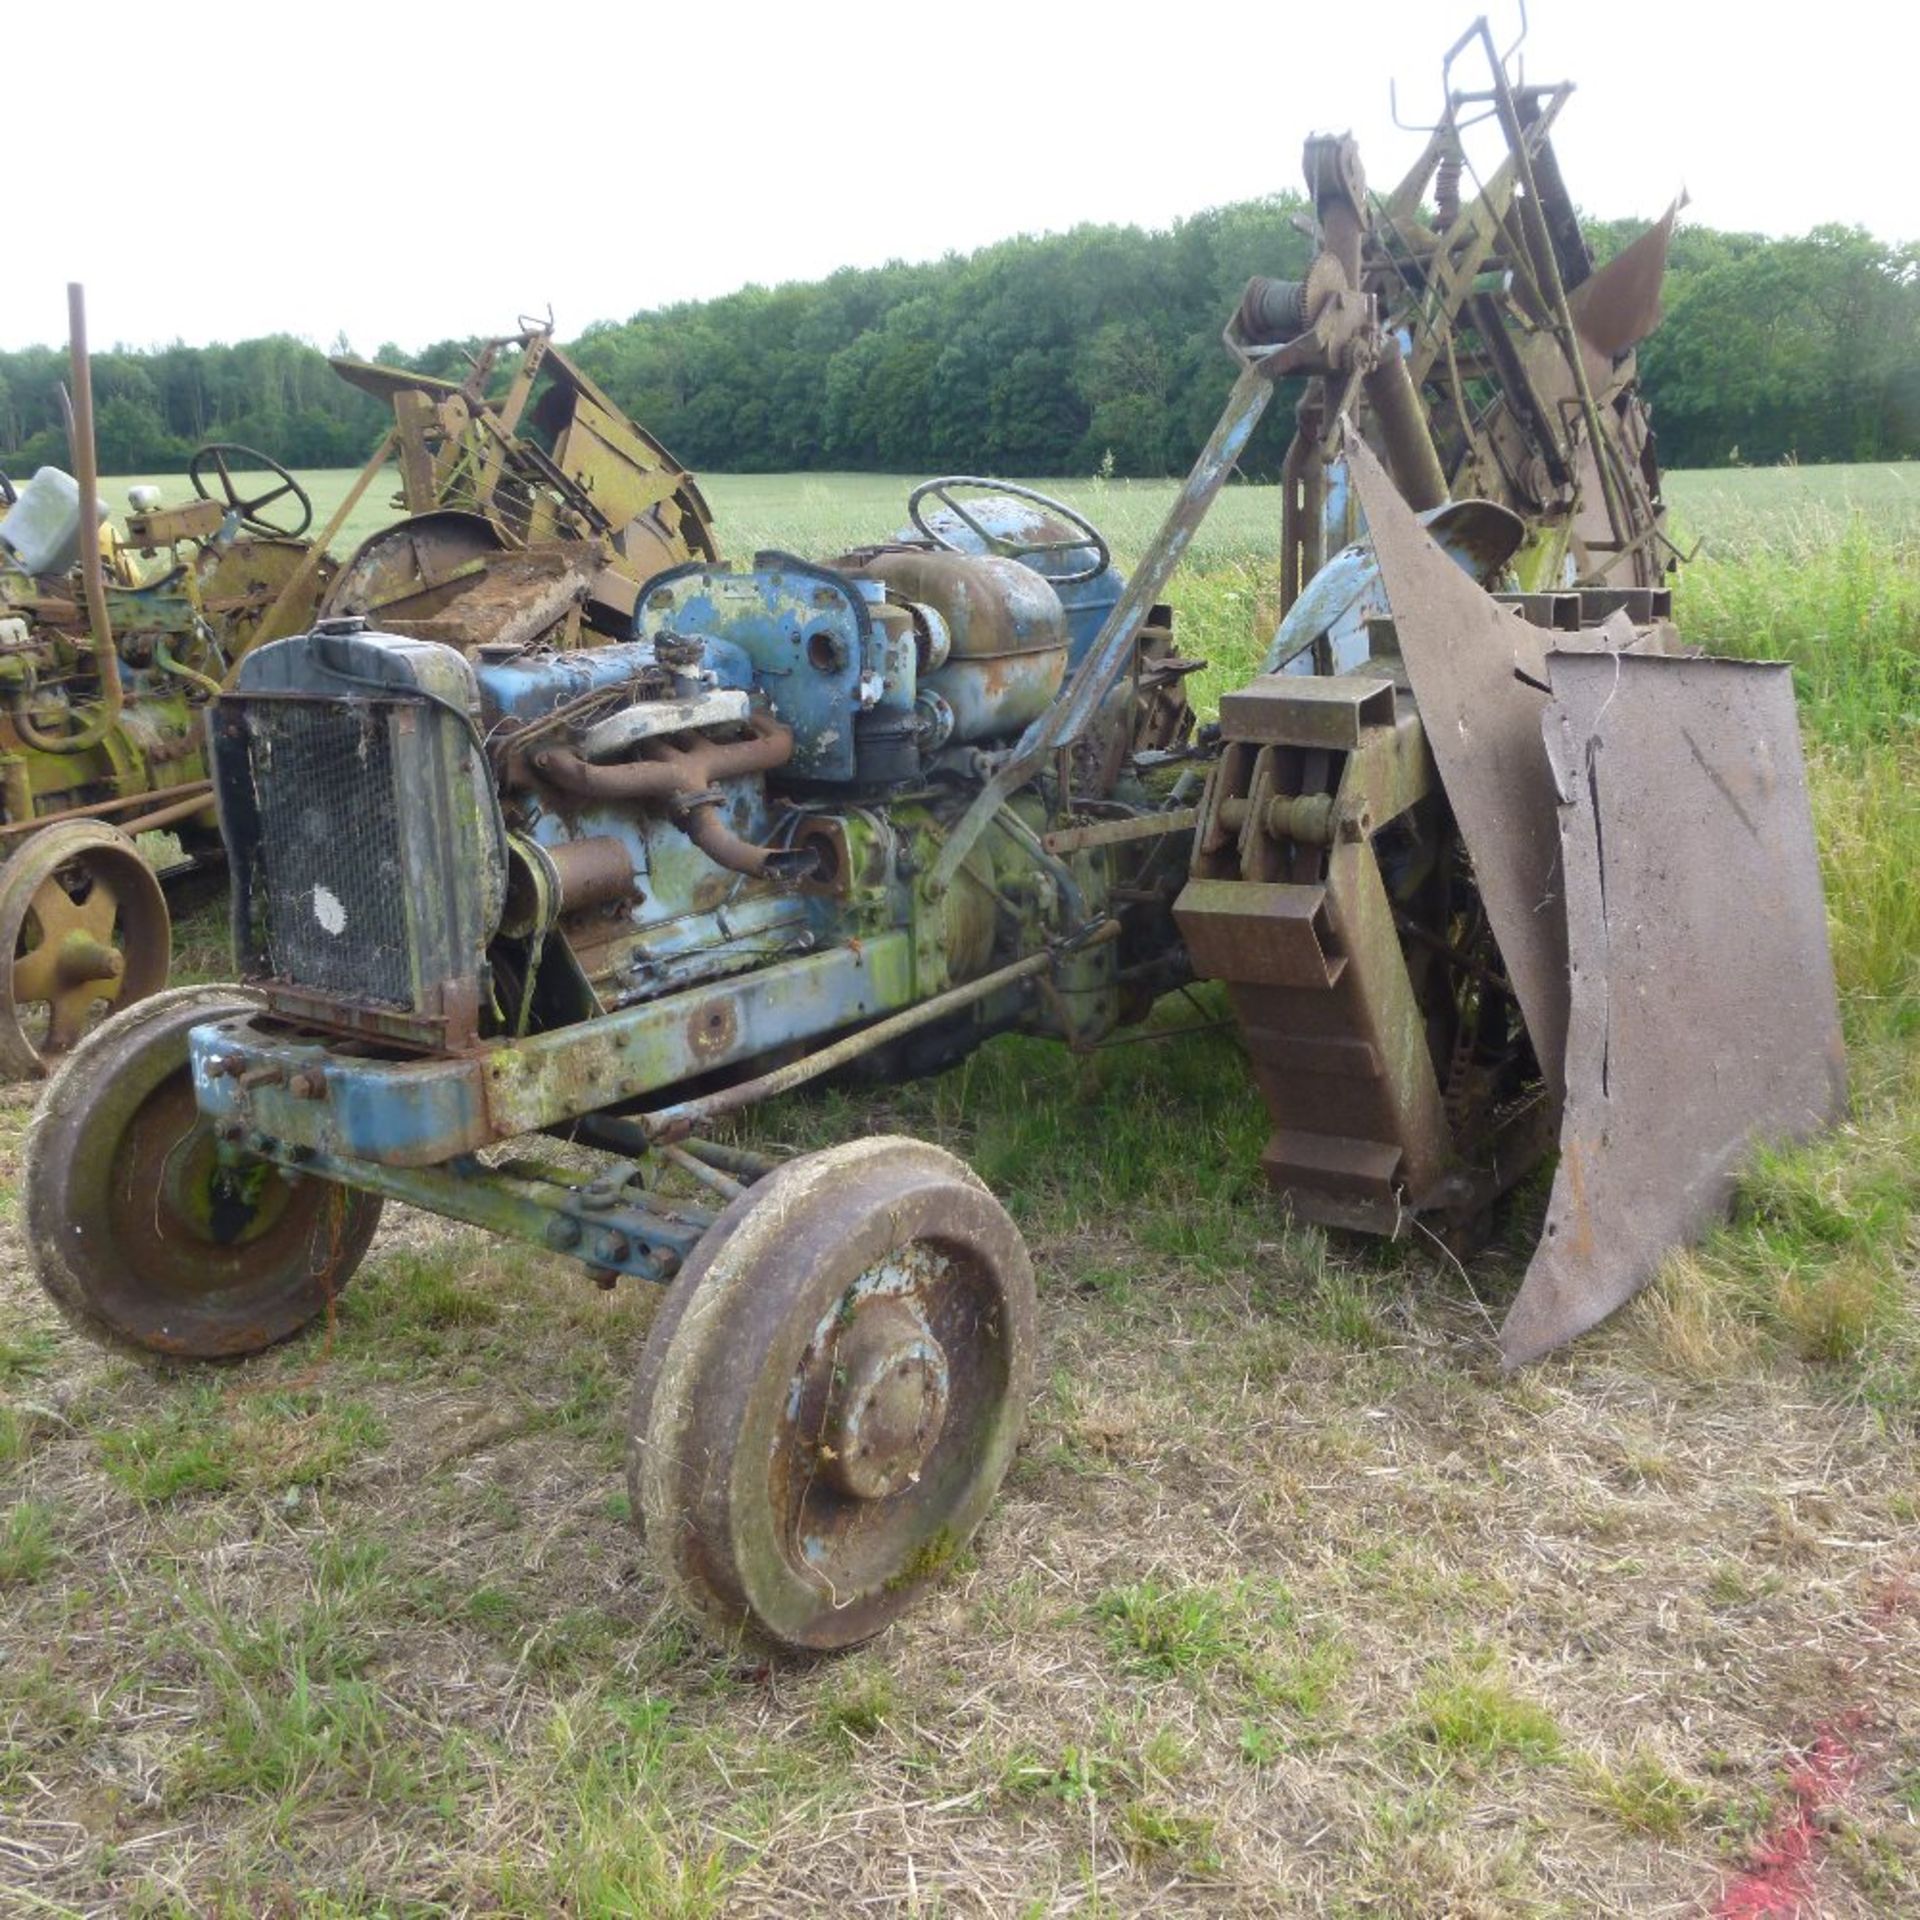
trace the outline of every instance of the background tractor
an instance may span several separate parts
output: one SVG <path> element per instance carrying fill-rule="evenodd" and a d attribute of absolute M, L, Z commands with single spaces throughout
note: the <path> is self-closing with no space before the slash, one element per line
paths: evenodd
<path fill-rule="evenodd" d="M 163 988 L 171 960 L 168 902 L 135 837 L 157 830 L 176 835 L 189 867 L 220 853 L 207 747 L 207 710 L 254 645 L 308 629 L 319 611 L 375 609 L 389 628 L 468 643 L 477 637 L 584 645 L 626 628 L 640 579 L 673 561 L 715 552 L 706 506 L 683 469 L 594 389 L 539 328 L 484 343 L 465 384 L 341 360 L 342 376 L 393 401 L 395 421 L 328 526 L 311 539 L 312 502 L 298 481 L 267 455 L 226 443 L 199 448 L 188 467 L 195 498 L 171 508 L 140 487 L 121 529 L 81 509 L 98 495 L 83 301 L 71 290 L 74 476 L 46 467 L 17 489 L 0 477 L 0 1009 L 0 1076 L 44 1075 L 101 1016 Z M 405 516 L 338 565 L 329 550 L 347 515 L 383 471 L 398 463 Z"/>
<path fill-rule="evenodd" d="M 264 455 L 225 444 L 199 448 L 189 467 L 195 498 L 162 507 L 157 489 L 139 488 L 121 530 L 104 525 L 93 459 L 91 391 L 80 290 L 71 289 L 74 476 L 44 467 L 19 487 L 0 481 L 0 898 L 0 1074 L 24 1078 L 49 1071 L 103 1011 L 131 1003 L 166 984 L 170 918 L 159 880 L 134 843 L 136 834 L 163 829 L 177 835 L 190 860 L 218 850 L 205 738 L 205 710 L 232 664 L 257 642 L 301 630 L 312 620 L 332 567 L 304 538 L 312 507 L 299 483 Z"/>

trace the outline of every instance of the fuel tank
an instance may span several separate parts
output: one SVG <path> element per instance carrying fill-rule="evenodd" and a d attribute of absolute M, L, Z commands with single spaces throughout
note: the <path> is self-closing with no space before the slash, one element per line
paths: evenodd
<path fill-rule="evenodd" d="M 945 663 L 918 678 L 923 710 L 935 713 L 946 740 L 969 742 L 1014 736 L 1047 707 L 1062 686 L 1068 663 L 1069 641 L 1065 610 L 1053 586 L 1031 568 L 1008 558 L 903 547 L 883 550 L 863 562 L 860 572 L 910 602 L 932 607 L 946 625 L 950 643 Z M 942 706 L 952 714 L 949 727 Z"/>

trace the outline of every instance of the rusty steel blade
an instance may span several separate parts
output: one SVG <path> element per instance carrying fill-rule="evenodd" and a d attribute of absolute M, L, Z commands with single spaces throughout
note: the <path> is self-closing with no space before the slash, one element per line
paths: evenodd
<path fill-rule="evenodd" d="M 1661 292 L 1673 231 L 1682 203 L 1677 199 L 1663 216 L 1569 294 L 1569 308 L 1580 337 L 1597 352 L 1610 359 L 1624 353 L 1653 331 L 1661 316 Z"/>
<path fill-rule="evenodd" d="M 1559 796 L 1573 995 L 1560 1155 L 1543 1237 L 1499 1336 L 1504 1361 L 1517 1367 L 1598 1323 L 1648 1283 L 1668 1251 L 1696 1236 L 1721 1209 L 1757 1144 L 1806 1139 L 1845 1108 L 1845 1060 L 1789 669 L 1781 664 L 1615 652 L 1555 652 L 1547 657 L 1553 695 L 1544 734 Z"/>
<path fill-rule="evenodd" d="M 1473 863 L 1478 888 L 1545 1079 L 1557 1099 L 1561 1088 L 1567 1016 L 1566 939 L 1553 785 L 1539 735 L 1545 695 L 1517 678 L 1513 668 L 1522 625 L 1462 572 L 1421 526 L 1365 443 L 1351 435 L 1348 455 L 1409 679 L 1443 785 Z"/>

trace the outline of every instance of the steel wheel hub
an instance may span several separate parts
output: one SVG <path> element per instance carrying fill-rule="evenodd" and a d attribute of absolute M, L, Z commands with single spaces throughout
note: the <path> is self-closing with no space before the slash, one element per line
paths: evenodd
<path fill-rule="evenodd" d="M 917 1311 L 901 1298 L 869 1295 L 853 1312 L 852 1324 L 841 1332 L 835 1351 L 834 1389 L 821 1452 L 823 1474 L 844 1493 L 866 1500 L 882 1499 L 919 1480 L 919 1471 L 941 1433 L 947 1412 L 950 1386 L 946 1353 Z"/>

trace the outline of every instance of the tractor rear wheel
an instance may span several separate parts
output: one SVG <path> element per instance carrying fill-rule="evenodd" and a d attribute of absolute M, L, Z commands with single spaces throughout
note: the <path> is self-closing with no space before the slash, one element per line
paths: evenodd
<path fill-rule="evenodd" d="M 291 1337 L 323 1312 L 363 1259 L 381 1214 L 381 1201 L 316 1178 L 295 1178 L 271 1163 L 226 1155 L 194 1099 L 187 1036 L 196 1025 L 253 1012 L 259 1000 L 231 988 L 187 987 L 154 996 L 105 1024 L 79 1044 L 44 1091 L 25 1141 L 25 1188 L 28 1249 L 38 1279 L 68 1319 L 94 1339 L 144 1355 L 213 1360 L 252 1354 Z"/>
<path fill-rule="evenodd" d="M 29 836 L 0 866 L 0 1074 L 18 1080 L 50 1073 L 100 1017 L 163 989 L 170 969 L 171 923 L 160 881 L 128 835 L 101 821 L 78 820 L 55 823 Z"/>
<path fill-rule="evenodd" d="M 828 1652 L 870 1639 L 912 1606 L 970 1538 L 991 1504 L 1017 1445 L 1033 1377 L 1034 1290 L 1031 1264 L 1019 1232 L 998 1202 L 961 1161 L 923 1142 L 878 1136 L 793 1160 L 734 1199 L 703 1238 L 663 1302 L 637 1375 L 627 1460 L 633 1512 L 677 1596 L 721 1639 L 780 1652 Z"/>

